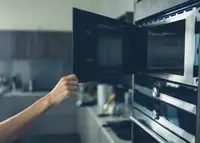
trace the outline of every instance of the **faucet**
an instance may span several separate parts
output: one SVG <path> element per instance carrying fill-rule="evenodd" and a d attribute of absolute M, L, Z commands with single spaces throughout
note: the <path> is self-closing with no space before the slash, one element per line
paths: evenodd
<path fill-rule="evenodd" d="M 9 91 L 10 89 L 10 85 L 9 78 L 6 76 L 1 75 L 0 78 L 0 95 L 1 95 Z"/>

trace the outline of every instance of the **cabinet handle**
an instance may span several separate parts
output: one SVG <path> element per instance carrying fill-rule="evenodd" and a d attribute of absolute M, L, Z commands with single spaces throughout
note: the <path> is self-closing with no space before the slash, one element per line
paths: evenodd
<path fill-rule="evenodd" d="M 138 120 L 131 116 L 130 119 L 141 128 L 156 140 L 160 143 L 169 143 L 157 135 L 155 134 L 157 133 L 155 133 L 149 129 L 144 125 L 138 121 Z"/>

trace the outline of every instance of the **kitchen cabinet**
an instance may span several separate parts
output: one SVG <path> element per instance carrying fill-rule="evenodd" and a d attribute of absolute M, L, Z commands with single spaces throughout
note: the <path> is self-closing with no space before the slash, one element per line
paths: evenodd
<path fill-rule="evenodd" d="M 40 48 L 43 53 L 42 56 L 42 58 L 47 59 L 67 59 L 71 58 L 72 48 L 72 33 L 70 32 L 40 32 L 39 34 L 39 38 Z"/>
<path fill-rule="evenodd" d="M 39 57 L 42 52 L 38 52 L 36 51 L 39 47 L 40 43 L 39 45 L 39 41 L 38 34 L 35 32 L 31 32 L 31 33 L 29 32 L 20 31 L 16 32 L 12 32 L 15 38 L 14 42 L 15 44 L 15 53 L 14 58 L 17 59 L 23 59 L 29 57 L 35 57 L 36 54 Z"/>
<path fill-rule="evenodd" d="M 81 137 L 81 142 L 84 143 L 110 143 L 109 139 L 107 137 L 104 132 L 103 133 L 102 127 L 95 119 L 89 111 L 87 107 L 86 108 L 82 107 L 78 109 L 78 131 Z"/>
<path fill-rule="evenodd" d="M 0 59 L 4 60 L 5 59 L 58 59 L 65 59 L 70 60 L 71 56 L 72 48 L 72 32 L 59 32 L 39 31 L 0 31 Z"/>
<path fill-rule="evenodd" d="M 5 120 L 14 115 L 15 111 L 13 110 L 16 108 L 14 108 L 16 104 L 15 105 L 16 101 L 15 103 L 15 98 L 10 98 L 12 97 L 5 98 L 2 96 L 0 96 L 0 122 L 4 121 Z"/>
<path fill-rule="evenodd" d="M 75 96 L 74 98 L 72 97 L 73 98 L 68 98 L 63 102 L 60 104 L 49 110 L 43 115 L 33 122 L 32 126 L 25 132 L 24 136 L 29 135 L 37 135 L 58 134 L 72 134 L 77 133 L 77 112 L 75 104 L 76 100 Z M 11 93 L 14 95 L 13 96 L 8 93 L 5 97 L 4 95 L 0 97 L 0 122 L 22 111 L 28 107 L 42 97 L 42 96 L 47 94 L 46 92 L 42 93 L 24 93 L 20 94 L 16 93 L 17 94 Z"/>
<path fill-rule="evenodd" d="M 65 59 L 69 59 L 71 55 L 72 43 L 72 36 L 71 32 L 43 32 L 37 31 L 39 32 L 19 32 L 15 33 L 16 37 L 15 41 L 16 45 L 15 52 L 15 58 L 18 59 Z"/>
<path fill-rule="evenodd" d="M 100 128 L 99 129 L 98 125 L 95 120 L 91 117 L 90 113 L 89 113 L 87 108 L 79 108 L 78 117 L 78 124 L 79 128 L 78 126 L 79 133 L 81 137 L 81 142 L 84 143 L 101 143 L 100 140 L 101 135 Z"/>
<path fill-rule="evenodd" d="M 10 59 L 14 56 L 14 52 L 13 52 L 15 47 L 14 38 L 13 34 L 10 32 L 5 31 L 1 31 L 0 34 L 0 59 L 2 60 L 6 60 Z"/>

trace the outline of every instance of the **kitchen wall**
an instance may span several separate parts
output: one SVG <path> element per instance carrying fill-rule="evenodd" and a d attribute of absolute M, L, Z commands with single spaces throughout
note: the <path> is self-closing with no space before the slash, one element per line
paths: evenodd
<path fill-rule="evenodd" d="M 101 2 L 97 0 L 16 0 L 18 1 L 12 0 L 0 0 L 0 18 L 1 20 L 0 25 L 0 29 L 25 30 L 43 30 L 64 31 L 71 31 L 72 29 L 72 7 L 76 7 L 95 12 L 99 12 L 101 8 Z"/>
<path fill-rule="evenodd" d="M 122 15 L 127 12 L 132 12 L 134 11 L 134 7 L 133 0 L 124 0 L 126 1 L 122 0 L 101 0 L 102 4 L 101 14 L 102 13 L 104 15 L 114 18 L 116 18 Z"/>

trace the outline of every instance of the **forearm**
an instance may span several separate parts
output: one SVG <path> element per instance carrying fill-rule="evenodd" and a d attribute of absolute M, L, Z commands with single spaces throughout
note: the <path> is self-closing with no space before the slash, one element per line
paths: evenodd
<path fill-rule="evenodd" d="M 30 123 L 35 119 L 44 113 L 50 106 L 49 102 L 48 101 L 48 96 L 46 96 L 37 101 L 32 105 L 20 113 L 12 117 L 1 123 L 0 124 L 0 143 L 7 143 L 12 141 L 18 137 L 22 130 L 23 131 L 26 127 Z"/>

